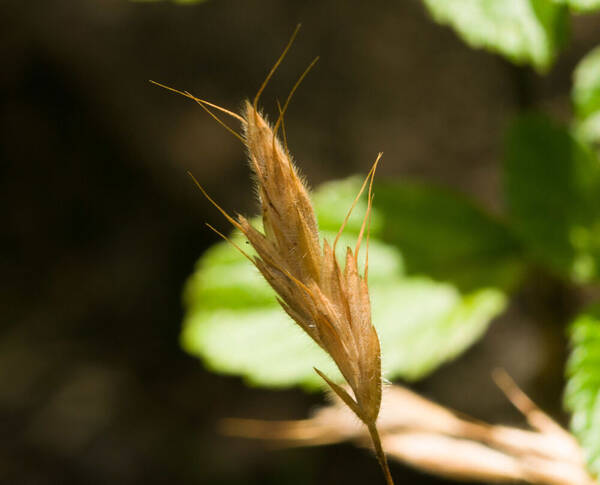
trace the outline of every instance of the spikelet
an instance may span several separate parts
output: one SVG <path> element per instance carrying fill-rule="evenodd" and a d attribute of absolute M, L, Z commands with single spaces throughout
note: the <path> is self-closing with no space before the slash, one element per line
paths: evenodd
<path fill-rule="evenodd" d="M 335 257 L 334 250 L 326 240 L 321 248 L 316 218 L 308 193 L 286 151 L 274 136 L 272 129 L 249 101 L 245 108 L 245 139 L 251 167 L 255 173 L 262 210 L 264 234 L 253 228 L 244 217 L 239 217 L 239 226 L 259 255 L 252 260 L 278 295 L 280 303 L 289 316 L 333 358 L 354 394 L 354 399 L 344 390 L 320 373 L 336 392 L 366 424 L 373 424 L 378 416 L 381 399 L 381 372 L 379 343 L 376 331 L 371 322 L 370 301 L 366 282 L 359 274 L 357 262 L 358 250 L 347 249 L 345 269 L 341 269 Z"/>
<path fill-rule="evenodd" d="M 382 387 L 380 349 L 377 333 L 371 321 L 370 301 L 366 277 L 368 258 L 365 267 L 365 278 L 361 277 L 357 266 L 361 240 L 371 209 L 373 178 L 380 154 L 363 185 L 361 193 L 369 181 L 369 204 L 356 249 L 346 248 L 345 269 L 341 269 L 335 256 L 335 248 L 339 235 L 332 246 L 325 240 L 321 246 L 316 218 L 308 193 L 287 151 L 276 137 L 273 129 L 250 102 L 246 102 L 243 114 L 245 131 L 244 138 L 251 167 L 256 177 L 257 189 L 261 205 L 264 234 L 255 229 L 245 217 L 239 215 L 236 225 L 244 234 L 258 255 L 250 259 L 277 294 L 279 303 L 292 319 L 320 346 L 330 355 L 353 392 L 354 397 L 316 368 L 317 372 L 343 401 L 367 426 L 372 435 L 379 460 L 385 460 L 375 426 L 381 403 Z"/>
<path fill-rule="evenodd" d="M 198 182 L 194 180 L 207 199 L 217 207 L 230 222 L 245 235 L 258 255 L 251 257 L 235 245 L 257 268 L 277 294 L 279 303 L 291 318 L 333 359 L 352 392 L 353 396 L 316 368 L 316 372 L 322 377 L 335 393 L 367 426 L 388 485 L 393 484 L 376 426 L 381 403 L 382 391 L 380 348 L 378 337 L 372 322 L 367 280 L 368 264 L 368 228 L 367 233 L 367 254 L 363 278 L 359 273 L 358 259 L 361 243 L 370 215 L 372 203 L 372 182 L 381 154 L 377 157 L 332 246 L 325 240 L 321 246 L 316 217 L 308 193 L 291 159 L 288 149 L 277 137 L 277 132 L 290 99 L 296 88 L 316 61 L 312 63 L 300 78 L 290 93 L 273 128 L 258 111 L 258 100 L 262 91 L 294 40 L 297 29 L 256 95 L 253 103 L 246 101 L 241 116 L 194 96 L 157 83 L 161 87 L 177 92 L 195 101 L 221 124 L 241 140 L 246 147 L 250 166 L 254 174 L 261 207 L 264 234 L 253 227 L 246 218 L 240 215 L 235 219 L 228 214 L 209 196 Z M 355 249 L 347 248 L 344 269 L 340 267 L 335 255 L 336 245 L 353 208 L 368 184 L 368 207 Z M 244 128 L 243 136 L 237 133 L 218 118 L 208 107 L 222 111 L 240 121 Z"/>

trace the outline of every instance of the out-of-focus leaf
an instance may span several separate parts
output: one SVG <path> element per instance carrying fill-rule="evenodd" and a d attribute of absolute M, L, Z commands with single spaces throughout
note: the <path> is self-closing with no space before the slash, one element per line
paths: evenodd
<path fill-rule="evenodd" d="M 450 282 L 465 291 L 488 287 L 507 289 L 513 287 L 521 273 L 521 262 L 520 245 L 504 225 L 465 198 L 446 190 L 422 184 L 406 183 L 384 183 L 378 185 L 375 200 L 376 209 L 382 215 L 385 222 L 380 237 L 384 241 L 401 248 L 406 261 L 407 272 L 428 275 L 436 279 Z"/>
<path fill-rule="evenodd" d="M 514 258 L 514 245 L 494 242 L 507 238 L 501 227 L 461 199 L 452 203 L 452 195 L 431 188 L 430 201 L 426 203 L 428 188 L 404 187 L 410 196 L 403 195 L 403 184 L 384 184 L 376 187 L 376 205 L 372 220 L 369 253 L 369 280 L 373 317 L 381 342 L 384 372 L 387 377 L 419 378 L 460 353 L 480 337 L 492 319 L 504 308 L 506 297 L 502 289 L 507 278 L 499 267 Z M 186 287 L 185 302 L 187 310 L 182 339 L 185 349 L 201 358 L 215 371 L 244 376 L 249 383 L 275 387 L 301 385 L 307 388 L 321 386 L 323 381 L 313 372 L 313 365 L 334 378 L 339 378 L 339 373 L 327 355 L 289 319 L 279 306 L 271 289 L 245 258 L 225 243 L 219 243 L 204 254 Z M 355 178 L 327 184 L 312 195 L 323 236 L 332 241 L 361 184 L 361 178 Z M 406 276 L 405 265 L 422 273 L 438 264 L 446 267 L 440 273 L 452 276 L 455 271 L 470 282 L 469 291 L 461 292 L 454 283 L 437 281 L 426 275 Z M 341 260 L 346 245 L 354 246 L 367 205 L 360 200 L 337 249 Z M 404 258 L 399 247 L 389 242 L 418 246 L 421 238 L 421 247 L 406 252 L 419 263 L 414 265 Z M 485 279 L 475 263 L 466 264 L 470 247 L 473 260 L 488 266 L 489 272 Z M 407 225 L 406 231 L 415 231 L 411 239 L 400 236 L 402 223 Z M 460 227 L 453 232 L 448 227 L 453 216 Z M 471 279 L 465 275 L 470 271 L 481 273 Z M 461 238 L 462 242 L 455 244 L 446 238 Z M 440 217 L 436 219 L 434 207 L 438 203 Z M 462 256 L 461 265 L 449 260 Z M 428 259 L 425 255 L 429 250 L 437 254 Z M 243 236 L 236 234 L 237 242 L 243 244 Z M 400 194 L 394 203 L 394 190 Z M 482 285 L 475 287 L 473 281 L 479 281 Z"/>
<path fill-rule="evenodd" d="M 522 269 L 520 245 L 506 226 L 465 198 L 448 190 L 428 185 L 411 182 L 384 182 L 376 184 L 371 229 L 372 236 L 402 250 L 408 274 L 425 274 L 437 280 L 447 281 L 464 291 L 487 287 L 510 289 L 517 281 Z M 345 215 L 348 205 L 361 186 L 361 177 L 352 177 L 344 180 L 326 183 L 313 197 L 321 228 L 334 231 Z M 366 210 L 366 201 L 360 200 L 348 225 L 349 230 L 358 232 Z"/>
<path fill-rule="evenodd" d="M 560 4 L 567 5 L 574 11 L 583 13 L 588 12 L 592 12 L 596 10 L 600 9 L 600 0 L 554 0 L 555 2 Z"/>
<path fill-rule="evenodd" d="M 600 477 L 600 306 L 594 306 L 578 316 L 570 329 L 571 353 L 567 367 L 567 384 L 565 394 L 565 403 L 568 410 L 572 412 L 571 429 L 580 442 L 585 452 L 589 470 L 595 477 Z"/>
<path fill-rule="evenodd" d="M 600 47 L 597 47 L 585 56 L 574 71 L 574 81 L 572 94 L 576 117 L 576 132 L 584 140 L 588 142 L 596 143 L 600 142 Z"/>
<path fill-rule="evenodd" d="M 567 9 L 562 5 L 545 0 L 423 0 L 435 20 L 441 24 L 450 25 L 471 47 L 484 48 L 502 54 L 513 62 L 521 64 L 525 63 L 530 64 L 541 70 L 547 69 L 553 61 L 566 35 L 568 18 Z"/>
<path fill-rule="evenodd" d="M 593 152 L 576 140 L 565 128 L 553 124 L 543 117 L 526 116 L 517 120 L 509 130 L 504 168 L 506 196 L 514 227 L 530 251 L 531 257 L 578 282 L 585 282 L 597 277 L 600 269 L 600 164 Z"/>
<path fill-rule="evenodd" d="M 491 320 L 503 310 L 506 304 L 506 295 L 497 288 L 485 288 L 463 295 L 451 284 L 436 282 L 426 277 L 410 277 L 374 287 L 371 294 L 373 318 L 380 337 L 382 350 L 382 363 L 385 376 L 389 378 L 401 377 L 410 380 L 416 380 L 426 375 L 443 363 L 459 355 L 481 337 L 487 328 Z"/>
<path fill-rule="evenodd" d="M 585 142 L 596 148 L 596 152 L 600 154 L 600 110 L 584 119 L 575 123 L 574 131 L 575 135 Z"/>

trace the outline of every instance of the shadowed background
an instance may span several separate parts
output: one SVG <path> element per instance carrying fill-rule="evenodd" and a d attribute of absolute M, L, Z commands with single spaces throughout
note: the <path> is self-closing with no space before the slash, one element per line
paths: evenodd
<path fill-rule="evenodd" d="M 276 98 L 282 99 L 314 55 L 322 58 L 295 95 L 286 120 L 290 148 L 311 185 L 368 170 L 378 151 L 385 152 L 378 176 L 417 177 L 464 191 L 495 211 L 501 206 L 499 171 L 503 132 L 511 116 L 523 108 L 540 108 L 563 120 L 570 116 L 569 92 L 573 67 L 599 40 L 600 16 L 575 17 L 570 44 L 546 78 L 490 54 L 468 48 L 450 30 L 433 23 L 418 0 L 361 2 L 315 1 L 298 2 L 213 0 L 192 6 L 107 0 L 23 2 L 9 0 L 0 4 L 0 49 L 3 61 L 0 76 L 0 144 L 3 221 L 0 308 L 0 482 L 15 484 L 128 483 L 229 484 L 378 483 L 380 471 L 369 453 L 349 445 L 282 451 L 261 444 L 219 436 L 216 425 L 222 417 L 302 418 L 324 398 L 296 390 L 268 391 L 246 387 L 240 379 L 213 374 L 179 348 L 182 286 L 202 251 L 217 239 L 202 223 L 229 229 L 222 217 L 205 201 L 185 173 L 189 169 L 226 209 L 251 214 L 257 211 L 242 146 L 192 102 L 150 85 L 148 79 L 164 82 L 234 110 L 255 93 L 298 21 L 303 23 L 301 35 L 262 98 L 265 109 L 273 116 Z M 510 422 L 519 419 L 491 382 L 490 369 L 504 366 L 537 401 L 559 418 L 565 345 L 562 326 L 553 324 L 569 306 L 562 295 L 551 309 L 528 308 L 529 296 L 525 291 L 472 350 L 415 386 L 418 390 L 444 404 L 487 420 Z M 394 464 L 392 470 L 399 483 L 448 483 Z M 564 295 L 561 288 L 534 281 L 526 291 Z M 547 325 L 529 316 L 538 312 Z"/>

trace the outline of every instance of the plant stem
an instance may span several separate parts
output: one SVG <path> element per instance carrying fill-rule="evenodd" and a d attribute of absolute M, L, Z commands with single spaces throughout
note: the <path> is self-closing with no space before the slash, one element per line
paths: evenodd
<path fill-rule="evenodd" d="M 373 444 L 375 453 L 384 475 L 387 485 L 394 485 L 394 484 L 389 468 L 386 456 L 383 450 L 379 434 L 375 423 L 367 425 Z"/>

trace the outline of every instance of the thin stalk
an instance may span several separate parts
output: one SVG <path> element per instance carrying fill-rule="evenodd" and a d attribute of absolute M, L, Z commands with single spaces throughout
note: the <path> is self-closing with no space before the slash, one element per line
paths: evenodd
<path fill-rule="evenodd" d="M 386 456 L 383 450 L 379 434 L 377 429 L 375 423 L 367 425 L 372 441 L 374 448 L 375 453 L 384 475 L 387 485 L 394 485 L 394 483 L 391 475 Z"/>

